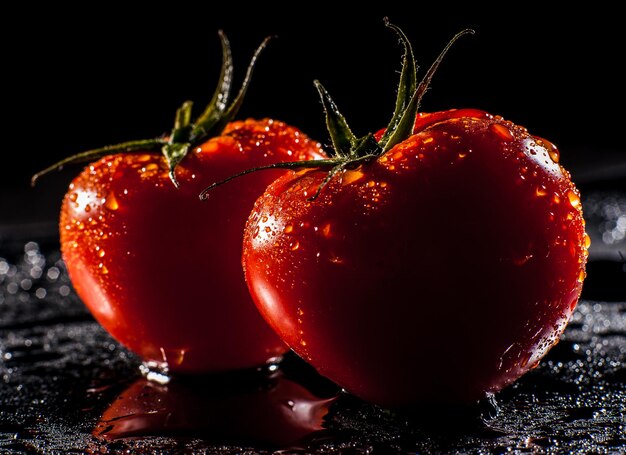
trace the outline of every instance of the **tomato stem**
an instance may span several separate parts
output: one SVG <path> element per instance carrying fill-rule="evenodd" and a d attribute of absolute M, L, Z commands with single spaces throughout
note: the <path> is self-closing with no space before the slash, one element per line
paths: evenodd
<path fill-rule="evenodd" d="M 225 34 L 220 29 L 218 33 L 222 48 L 222 65 L 218 84 L 211 100 L 197 120 L 192 123 L 192 101 L 185 101 L 177 111 L 175 117 L 174 126 L 170 133 L 169 138 L 159 138 L 130 141 L 86 151 L 61 160 L 37 173 L 31 177 L 31 186 L 35 184 L 40 177 L 53 171 L 61 169 L 64 165 L 96 160 L 104 156 L 119 153 L 161 152 L 166 160 L 169 170 L 169 178 L 177 189 L 179 184 L 175 176 L 175 170 L 179 163 L 184 159 L 188 152 L 211 137 L 219 135 L 229 122 L 233 120 L 240 108 L 248 88 L 257 59 L 266 46 L 271 37 L 265 38 L 255 51 L 249 64 L 241 87 L 235 99 L 229 104 L 234 69 L 230 44 Z"/>
<path fill-rule="evenodd" d="M 465 29 L 454 36 L 448 43 L 430 67 L 428 71 L 418 86 L 413 92 L 408 104 L 401 114 L 399 121 L 394 125 L 392 120 L 388 126 L 385 134 L 392 129 L 385 142 L 381 144 L 384 153 L 392 148 L 397 144 L 407 139 L 413 132 L 416 116 L 419 110 L 423 96 L 429 87 L 433 76 L 443 60 L 446 54 L 452 46 L 461 36 L 475 33 L 470 29 Z M 400 89 L 398 92 L 400 98 Z"/>
<path fill-rule="evenodd" d="M 200 200 L 205 200 L 209 198 L 209 193 L 215 188 L 237 178 L 259 171 L 271 169 L 288 169 L 297 170 L 309 168 L 318 169 L 322 167 L 333 167 L 344 162 L 345 160 L 338 158 L 329 158 L 331 159 L 315 160 L 310 160 L 287 162 L 279 162 L 267 165 L 248 169 L 228 177 L 220 181 L 213 183 L 204 189 L 199 195 Z"/>
<path fill-rule="evenodd" d="M 221 114 L 226 110 L 232 85 L 234 68 L 230 44 L 225 34 L 220 30 L 218 33 L 221 43 L 222 49 L 222 64 L 221 71 L 217 86 L 211 100 L 203 112 L 196 121 L 192 129 L 191 136 L 191 141 L 208 133 L 217 122 Z"/>
<path fill-rule="evenodd" d="M 384 20 L 386 26 L 392 29 L 398 34 L 400 41 L 404 47 L 404 51 L 401 74 L 398 86 L 395 110 L 386 130 L 379 142 L 384 149 L 390 138 L 396 129 L 403 115 L 410 103 L 412 96 L 416 89 L 417 83 L 417 67 L 410 42 L 402 30 L 395 25 L 390 23 L 387 17 Z"/>
<path fill-rule="evenodd" d="M 268 169 L 315 169 L 330 168 L 327 175 L 319 186 L 316 192 L 309 200 L 317 198 L 321 191 L 334 176 L 345 170 L 375 159 L 412 135 L 416 117 L 423 97 L 428 88 L 435 73 L 449 49 L 461 36 L 475 33 L 470 29 L 462 30 L 451 39 L 430 67 L 421 82 L 417 85 L 416 71 L 417 69 L 411 44 L 402 30 L 385 18 L 385 25 L 396 32 L 404 48 L 403 60 L 394 113 L 381 139 L 377 142 L 372 132 L 358 139 L 352 131 L 346 120 L 329 94 L 319 81 L 315 79 L 314 84 L 320 96 L 325 114 L 326 125 L 332 142 L 332 149 L 328 152 L 331 157 L 327 159 L 279 163 L 249 169 L 212 184 L 203 190 L 199 196 L 201 200 L 206 200 L 211 190 L 236 178 L 258 171 Z"/>
<path fill-rule="evenodd" d="M 244 80 L 240 89 L 234 101 L 224 110 L 211 130 L 207 131 L 204 135 L 196 136 L 192 138 L 195 143 L 199 143 L 204 142 L 207 138 L 216 136 L 220 134 L 228 123 L 234 119 L 240 108 L 247 92 L 258 57 L 265 48 L 272 37 L 266 37 L 263 41 L 257 48 L 248 66 Z M 195 126 L 194 126 L 193 130 L 199 129 Z"/>
<path fill-rule="evenodd" d="M 34 186 L 40 177 L 53 171 L 62 169 L 65 165 L 86 162 L 90 162 L 105 156 L 117 153 L 150 152 L 156 152 L 161 150 L 162 146 L 168 143 L 165 139 L 158 138 L 156 139 L 140 140 L 124 142 L 120 144 L 112 145 L 86 151 L 64 159 L 50 166 L 35 174 L 31 178 L 31 185 Z"/>
<path fill-rule="evenodd" d="M 335 103 L 326 90 L 318 80 L 314 80 L 314 84 L 320 96 L 325 113 L 327 130 L 329 131 L 333 146 L 329 153 L 333 156 L 345 158 L 349 157 L 357 142 L 357 138 L 349 127 L 345 118 L 340 112 Z"/>

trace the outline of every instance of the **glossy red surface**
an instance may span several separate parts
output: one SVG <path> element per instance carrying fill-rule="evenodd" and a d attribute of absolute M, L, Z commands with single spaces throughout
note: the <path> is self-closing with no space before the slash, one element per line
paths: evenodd
<path fill-rule="evenodd" d="M 535 365 L 558 340 L 578 300 L 584 278 L 588 244 L 578 193 L 567 172 L 558 163 L 558 152 L 552 144 L 530 135 L 526 129 L 473 108 L 419 115 L 414 134 L 376 160 L 336 175 L 313 201 L 308 201 L 327 174 L 319 170 L 291 173 L 274 182 L 256 204 L 246 227 L 243 262 L 249 288 L 259 309 L 285 342 L 320 372 L 359 397 L 381 405 L 400 406 L 429 401 L 472 402 L 507 386 Z"/>
<path fill-rule="evenodd" d="M 63 201 L 60 223 L 62 251 L 73 284 L 78 294 L 96 318 L 112 336 L 147 361 L 167 365 L 170 371 L 188 373 L 244 368 L 264 363 L 269 358 L 281 355 L 287 349 L 259 315 L 248 294 L 240 264 L 242 230 L 254 201 L 269 183 L 284 171 L 266 171 L 253 174 L 225 187 L 216 189 L 207 201 L 200 201 L 198 195 L 205 186 L 248 168 L 275 162 L 321 157 L 320 146 L 295 129 L 280 122 L 269 120 L 249 120 L 229 124 L 223 135 L 209 140 L 186 157 L 175 172 L 181 188 L 175 188 L 169 179 L 165 160 L 160 154 L 132 154 L 108 156 L 89 166 L 73 181 Z"/>

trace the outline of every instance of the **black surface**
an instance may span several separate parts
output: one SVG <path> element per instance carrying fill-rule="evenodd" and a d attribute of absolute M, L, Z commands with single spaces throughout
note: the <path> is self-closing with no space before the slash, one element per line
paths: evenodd
<path fill-rule="evenodd" d="M 626 449 L 626 268 L 622 258 L 624 239 L 610 242 L 607 232 L 619 238 L 626 211 L 625 193 L 601 189 L 583 199 L 588 231 L 594 239 L 583 296 L 562 338 L 537 367 L 495 397 L 495 401 L 463 409 L 419 409 L 408 412 L 394 412 L 373 406 L 346 394 L 294 356 L 288 355 L 277 371 L 236 372 L 229 375 L 174 380 L 166 387 L 141 383 L 138 359 L 109 337 L 92 318 L 72 290 L 54 236 L 30 241 L 16 233 L 1 238 L 0 250 L 0 454 L 34 453 L 47 454 L 84 453 L 263 453 L 281 450 L 287 453 L 470 453 L 474 454 L 527 453 L 624 453 Z M 300 405 L 319 410 L 309 416 Z M 138 380 L 143 393 L 132 395 Z M 131 407 L 143 403 L 141 414 Z M 269 405 L 263 400 L 278 393 Z M 132 406 L 119 409 L 120 403 Z"/>

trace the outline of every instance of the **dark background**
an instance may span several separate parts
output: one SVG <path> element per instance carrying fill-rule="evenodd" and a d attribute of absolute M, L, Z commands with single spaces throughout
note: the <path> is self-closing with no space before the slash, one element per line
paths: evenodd
<path fill-rule="evenodd" d="M 500 115 L 559 145 L 563 162 L 578 182 L 624 174 L 626 155 L 624 148 L 624 29 L 616 12 L 596 6 L 548 13 L 538 8 L 482 3 L 462 11 L 447 2 L 440 7 L 412 5 L 412 13 L 392 4 L 358 12 L 340 13 L 321 3 L 262 3 L 253 8 L 237 3 L 221 4 L 205 2 L 202 7 L 181 3 L 164 8 L 152 6 L 135 10 L 108 3 L 89 2 L 89 7 L 20 7 L 3 15 L 4 119 L 0 173 L 0 224 L 35 229 L 53 229 L 63 191 L 81 168 L 78 164 L 41 180 L 34 189 L 29 186 L 30 175 L 67 155 L 108 144 L 159 135 L 170 130 L 175 109 L 187 98 L 196 101 L 196 114 L 212 96 L 222 60 L 217 30 L 224 29 L 233 47 L 236 80 L 240 82 L 254 49 L 267 35 L 277 36 L 261 56 L 240 117 L 271 117 L 289 122 L 321 142 L 327 142 L 322 110 L 312 80 L 319 79 L 333 96 L 355 132 L 361 134 L 384 126 L 392 113 L 402 49 L 393 33 L 382 25 L 386 15 L 411 38 L 421 77 L 450 38 L 463 28 L 474 28 L 477 34 L 461 38 L 447 56 L 424 99 L 422 109 L 426 111 L 472 106 Z"/>

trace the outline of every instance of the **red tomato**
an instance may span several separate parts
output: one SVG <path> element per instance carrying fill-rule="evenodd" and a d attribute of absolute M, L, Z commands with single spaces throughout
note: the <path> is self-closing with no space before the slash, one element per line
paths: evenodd
<path fill-rule="evenodd" d="M 209 140 L 189 154 L 175 170 L 181 188 L 176 188 L 169 179 L 166 158 L 156 153 L 114 155 L 105 157 L 87 167 L 72 183 L 63 201 L 60 223 L 62 253 L 75 289 L 96 318 L 113 337 L 148 361 L 165 362 L 173 372 L 198 372 L 255 366 L 283 353 L 285 347 L 262 319 L 250 299 L 244 280 L 240 263 L 242 230 L 254 201 L 267 185 L 284 171 L 255 174 L 242 185 L 226 187 L 206 202 L 200 202 L 198 194 L 204 182 L 222 178 L 246 168 L 278 160 L 305 159 L 321 156 L 320 146 L 295 129 L 281 122 L 268 120 L 229 123 L 223 135 Z"/>
<path fill-rule="evenodd" d="M 417 126 L 415 134 L 376 160 L 340 174 L 329 181 L 315 201 L 309 201 L 327 174 L 321 171 L 304 171 L 284 176 L 270 186 L 257 202 L 246 227 L 243 256 L 247 282 L 257 306 L 282 339 L 321 373 L 357 395 L 379 404 L 396 405 L 436 398 L 454 401 L 471 401 L 501 389 L 535 365 L 560 336 L 580 295 L 587 249 L 579 196 L 567 173 L 553 159 L 558 156 L 553 144 L 531 136 L 522 128 L 482 112 L 461 110 L 435 114 L 441 119 L 423 129 Z M 418 118 L 418 125 L 430 116 Z"/>
<path fill-rule="evenodd" d="M 252 166 L 266 165 L 278 161 L 307 160 L 324 156 L 319 144 L 287 124 L 269 119 L 228 122 L 236 112 L 247 86 L 254 60 L 264 44 L 257 50 L 242 89 L 232 104 L 228 103 L 232 70 L 228 40 L 221 34 L 224 53 L 222 77 L 212 102 L 195 123 L 190 122 L 191 103 L 186 102 L 177 114 L 175 127 L 170 137 L 144 141 L 135 141 L 82 154 L 71 159 L 82 159 L 116 151 L 133 152 L 109 154 L 87 166 L 72 183 L 63 201 L 60 218 L 61 250 L 75 290 L 102 326 L 115 338 L 149 364 L 167 369 L 172 372 L 194 373 L 254 367 L 284 353 L 287 348 L 261 318 L 249 296 L 240 263 L 242 234 L 246 219 L 255 200 L 269 183 L 286 171 L 279 170 L 253 176 L 243 185 L 229 187 L 202 204 L 197 196 L 204 182 L 222 178 Z"/>
<path fill-rule="evenodd" d="M 367 139 L 355 140 L 332 101 L 320 87 L 337 156 L 327 162 L 332 172 L 316 163 L 307 169 L 285 175 L 272 184 L 257 201 L 245 229 L 243 263 L 248 287 L 261 313 L 286 343 L 323 374 L 360 398 L 386 406 L 403 406 L 426 401 L 469 403 L 501 390 L 537 364 L 562 333 L 581 293 L 589 239 L 585 233 L 579 194 L 567 171 L 558 164 L 558 150 L 549 142 L 529 134 L 526 129 L 477 109 L 464 109 L 418 115 L 413 129 L 386 150 L 381 142 L 360 149 Z M 425 89 L 423 82 L 412 97 L 413 108 Z M 378 133 L 380 142 L 389 139 Z"/>

